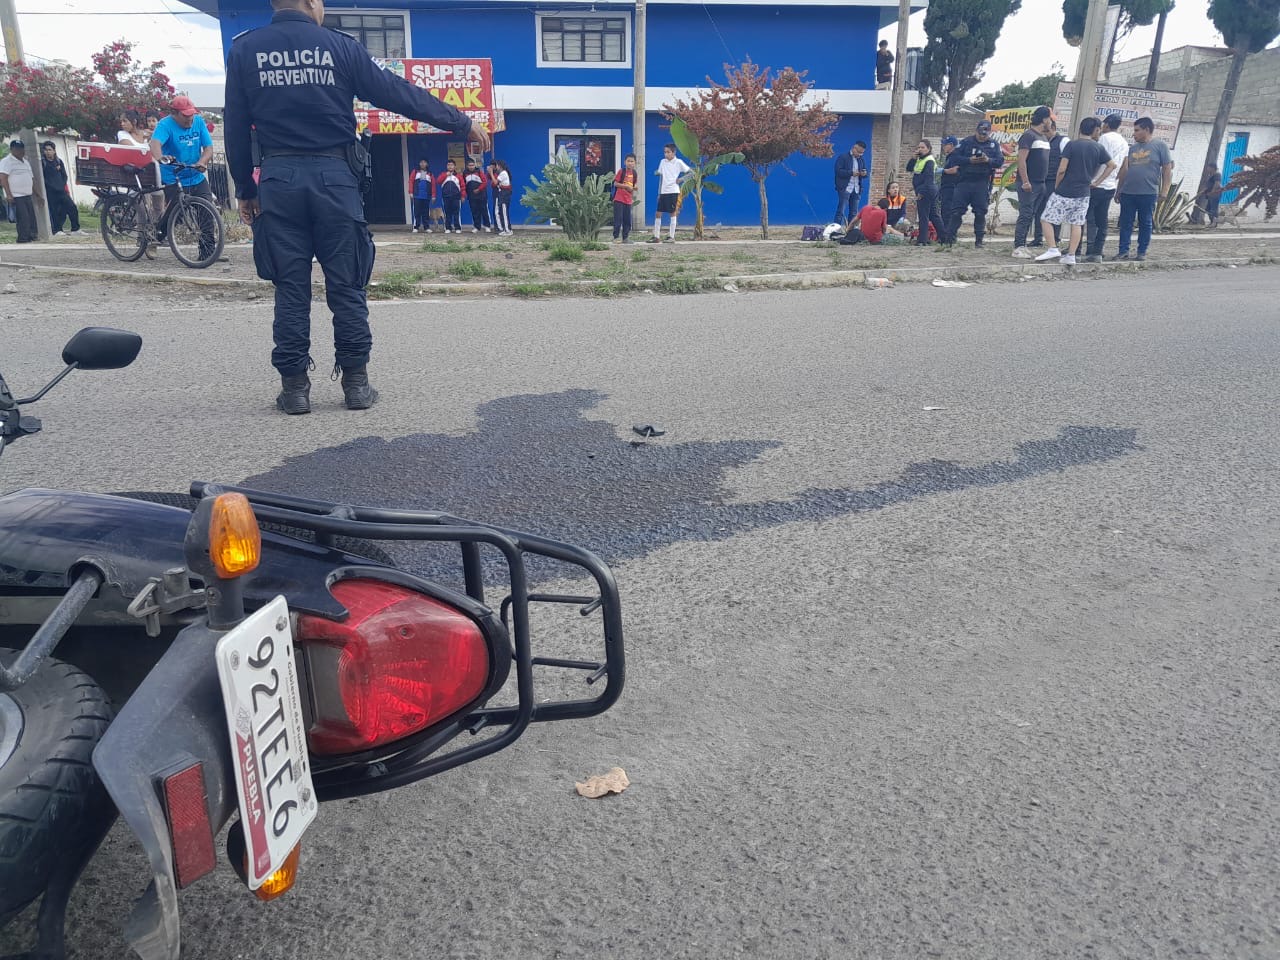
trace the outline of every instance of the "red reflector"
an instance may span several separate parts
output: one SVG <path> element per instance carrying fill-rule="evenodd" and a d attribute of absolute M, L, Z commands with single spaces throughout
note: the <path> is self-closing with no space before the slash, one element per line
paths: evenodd
<path fill-rule="evenodd" d="M 482 693 L 490 672 L 488 647 L 482 631 L 472 619 L 451 606 L 404 587 L 379 581 L 354 579 L 336 582 L 330 592 L 351 613 L 343 624 L 306 614 L 299 619 L 299 636 L 307 655 L 316 714 L 308 735 L 311 750 L 319 754 L 342 754 L 360 751 L 408 737 L 462 710 Z"/>
<path fill-rule="evenodd" d="M 180 890 L 215 869 L 216 861 L 213 833 L 208 813 L 202 763 L 198 762 L 163 780 L 163 792 L 171 837 L 175 868 L 175 879 Z"/>

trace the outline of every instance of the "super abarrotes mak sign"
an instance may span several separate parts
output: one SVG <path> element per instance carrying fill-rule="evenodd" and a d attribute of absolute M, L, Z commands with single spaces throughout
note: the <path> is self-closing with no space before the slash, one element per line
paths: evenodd
<path fill-rule="evenodd" d="M 469 116 L 475 125 L 496 134 L 505 128 L 502 112 L 494 109 L 494 101 L 491 59 L 396 59 L 376 60 L 383 68 L 419 87 Z M 430 134 L 447 132 L 430 125 L 357 101 L 355 106 L 358 126 L 375 134 Z"/>
<path fill-rule="evenodd" d="M 1096 89 L 1094 114 L 1100 119 L 1112 114 L 1119 114 L 1123 120 L 1120 131 L 1127 139 L 1132 140 L 1133 124 L 1138 118 L 1147 117 L 1153 121 L 1155 137 L 1164 141 L 1172 149 L 1175 145 L 1187 94 L 1182 92 L 1155 91 L 1138 88 L 1119 87 L 1099 84 Z M 1060 130 L 1074 137 L 1079 123 L 1073 116 L 1074 83 L 1060 81 L 1055 97 L 1054 112 Z"/>

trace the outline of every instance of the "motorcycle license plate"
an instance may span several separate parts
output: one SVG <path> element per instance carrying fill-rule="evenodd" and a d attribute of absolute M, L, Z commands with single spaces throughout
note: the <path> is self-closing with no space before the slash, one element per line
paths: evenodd
<path fill-rule="evenodd" d="M 319 811 L 309 766 L 287 601 L 281 595 L 245 619 L 217 643 L 216 656 L 235 768 L 239 806 L 248 855 L 247 873 L 249 888 L 256 889 L 283 863 Z"/>

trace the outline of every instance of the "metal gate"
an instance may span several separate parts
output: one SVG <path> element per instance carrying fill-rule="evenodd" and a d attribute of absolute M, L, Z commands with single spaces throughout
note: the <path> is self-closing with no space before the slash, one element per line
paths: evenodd
<path fill-rule="evenodd" d="M 1250 134 L 1246 132 L 1237 131 L 1231 133 L 1226 148 L 1222 170 L 1222 182 L 1225 188 L 1233 175 L 1240 171 L 1236 161 L 1246 155 Z M 1225 206 L 1234 203 L 1238 197 L 1239 189 L 1223 190 L 1220 203 Z"/>

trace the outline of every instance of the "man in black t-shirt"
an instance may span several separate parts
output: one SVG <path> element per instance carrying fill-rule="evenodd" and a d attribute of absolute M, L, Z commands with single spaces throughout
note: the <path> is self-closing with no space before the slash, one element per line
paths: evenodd
<path fill-rule="evenodd" d="M 1042 222 L 1044 232 L 1049 233 L 1055 225 L 1070 225 L 1070 240 L 1067 252 L 1063 254 L 1055 245 L 1034 259 L 1041 262 L 1061 257 L 1061 264 L 1074 266 L 1076 252 L 1081 240 L 1088 212 L 1091 189 L 1107 177 L 1116 167 L 1105 148 L 1097 142 L 1102 130 L 1102 122 L 1096 117 L 1086 117 L 1080 124 L 1080 137 L 1064 145 L 1055 189 L 1046 204 Z"/>
<path fill-rule="evenodd" d="M 1051 117 L 1048 123 L 1049 135 L 1048 139 L 1049 147 L 1044 190 L 1035 210 L 1034 240 L 1027 244 L 1029 248 L 1041 247 L 1043 243 L 1042 215 L 1049 196 L 1054 190 L 1057 172 L 1061 161 L 1061 149 L 1071 139 L 1059 130 L 1055 119 Z M 1056 246 L 1059 240 L 1059 229 L 1055 228 L 1050 246 Z"/>
<path fill-rule="evenodd" d="M 1018 219 L 1015 227 L 1013 257 L 1029 260 L 1032 256 L 1026 245 L 1028 233 L 1032 226 L 1045 189 L 1045 177 L 1048 166 L 1050 110 L 1047 106 L 1038 106 L 1032 114 L 1030 125 L 1017 142 L 1017 195 L 1019 207 Z"/>

